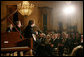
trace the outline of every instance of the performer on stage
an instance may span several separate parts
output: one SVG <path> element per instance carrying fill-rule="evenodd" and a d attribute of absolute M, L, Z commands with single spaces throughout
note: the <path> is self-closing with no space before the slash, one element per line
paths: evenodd
<path fill-rule="evenodd" d="M 24 32 L 24 37 L 27 38 L 33 38 L 32 34 L 36 34 L 35 33 L 33 30 L 34 25 L 34 21 L 33 20 L 29 20 L 28 25 L 25 29 Z"/>
<path fill-rule="evenodd" d="M 36 36 L 35 35 L 39 34 L 37 32 L 33 30 L 33 28 L 35 25 L 33 20 L 29 20 L 28 25 L 25 29 L 24 32 L 24 38 L 28 39 L 30 39 L 28 38 L 33 39 L 33 53 L 35 56 L 36 50 L 35 52 L 36 48 L 35 50 L 36 46 L 35 47 L 36 43 Z"/>

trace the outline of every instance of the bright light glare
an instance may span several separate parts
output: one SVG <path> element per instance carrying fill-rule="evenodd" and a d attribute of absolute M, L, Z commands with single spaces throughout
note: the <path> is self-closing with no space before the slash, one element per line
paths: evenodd
<path fill-rule="evenodd" d="M 73 14 L 75 11 L 75 7 L 70 5 L 70 6 L 65 7 L 63 11 L 65 14 Z"/>

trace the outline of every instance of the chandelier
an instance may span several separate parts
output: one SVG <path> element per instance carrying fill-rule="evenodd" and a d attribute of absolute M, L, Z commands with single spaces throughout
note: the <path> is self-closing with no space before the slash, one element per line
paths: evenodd
<path fill-rule="evenodd" d="M 31 15 L 32 12 L 34 7 L 34 4 L 30 4 L 29 1 L 22 1 L 22 3 L 19 3 L 17 6 L 18 12 L 21 14 L 25 16 L 27 16 Z"/>

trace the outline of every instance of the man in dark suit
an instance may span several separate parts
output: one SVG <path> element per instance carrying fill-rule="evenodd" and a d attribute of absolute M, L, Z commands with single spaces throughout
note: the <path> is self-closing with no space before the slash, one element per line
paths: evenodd
<path fill-rule="evenodd" d="M 51 39 L 51 44 L 53 45 L 50 45 L 54 48 L 57 48 L 58 44 L 58 40 L 56 35 L 55 34 L 53 35 L 54 37 L 55 38 Z"/>
<path fill-rule="evenodd" d="M 35 32 L 34 32 L 33 28 L 35 25 L 33 20 L 29 20 L 28 25 L 25 29 L 23 35 L 24 33 L 24 38 L 27 39 L 31 39 L 32 40 L 33 38 L 33 54 L 37 53 L 36 52 L 35 50 L 36 46 L 35 47 L 36 43 L 34 35 L 38 34 Z"/>
<path fill-rule="evenodd" d="M 33 31 L 34 21 L 33 20 L 29 20 L 28 25 L 25 29 L 24 32 L 24 37 L 27 38 L 33 38 L 32 34 L 36 33 Z"/>
<path fill-rule="evenodd" d="M 6 31 L 7 32 L 13 32 L 15 30 L 12 24 L 10 24 Z"/>
<path fill-rule="evenodd" d="M 54 50 L 58 47 L 59 39 L 57 38 L 57 34 L 54 34 L 51 39 L 51 46 L 50 44 L 51 48 L 51 55 L 54 56 L 54 53 L 52 53 L 57 51 L 58 50 Z"/>

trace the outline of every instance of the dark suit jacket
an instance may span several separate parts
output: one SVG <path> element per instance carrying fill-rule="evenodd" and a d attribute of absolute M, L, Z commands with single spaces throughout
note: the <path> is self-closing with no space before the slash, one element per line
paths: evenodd
<path fill-rule="evenodd" d="M 8 27 L 6 30 L 6 32 L 15 32 L 15 28 L 12 28 L 12 30 Z"/>
<path fill-rule="evenodd" d="M 59 39 L 55 39 L 54 42 L 52 38 L 51 41 L 51 43 L 55 46 L 52 48 L 54 48 L 58 47 Z"/>
<path fill-rule="evenodd" d="M 27 26 L 24 31 L 24 37 L 27 38 L 33 38 L 32 35 L 32 34 L 36 33 L 33 31 L 33 27 L 29 26 Z"/>

